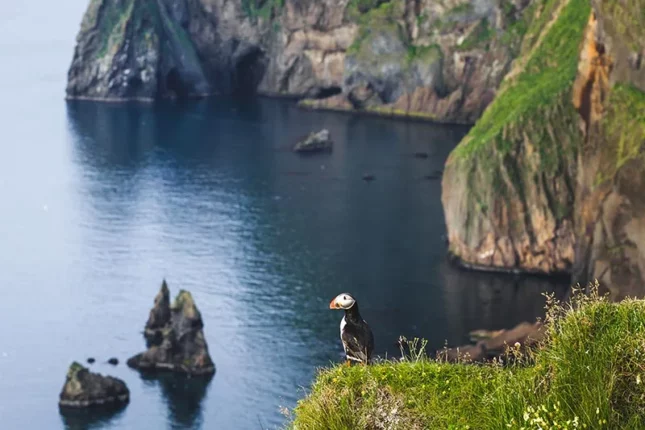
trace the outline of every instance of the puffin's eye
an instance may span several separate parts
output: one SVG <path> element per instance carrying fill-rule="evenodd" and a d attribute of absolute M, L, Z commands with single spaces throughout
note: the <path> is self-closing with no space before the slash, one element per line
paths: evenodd
<path fill-rule="evenodd" d="M 343 300 L 347 300 L 347 296 L 343 296 Z"/>

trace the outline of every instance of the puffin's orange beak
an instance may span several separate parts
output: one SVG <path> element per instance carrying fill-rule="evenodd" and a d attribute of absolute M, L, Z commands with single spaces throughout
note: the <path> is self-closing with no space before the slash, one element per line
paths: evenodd
<path fill-rule="evenodd" d="M 329 309 L 338 309 L 339 307 L 336 302 L 336 301 L 335 297 L 330 303 L 329 305 Z"/>

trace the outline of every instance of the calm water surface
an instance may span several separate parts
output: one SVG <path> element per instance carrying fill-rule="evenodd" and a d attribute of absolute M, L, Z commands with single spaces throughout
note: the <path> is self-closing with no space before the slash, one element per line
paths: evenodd
<path fill-rule="evenodd" d="M 467 129 L 327 113 L 302 112 L 285 102 L 220 100 L 150 106 L 67 103 L 63 100 L 66 72 L 85 1 L 13 3 L 0 15 L 0 122 L 0 291 L 0 417 L 3 429 L 134 429 L 207 428 L 244 429 L 277 428 L 285 422 L 278 407 L 294 405 L 310 384 L 316 368 L 342 359 L 337 327 L 342 315 L 327 309 L 330 299 L 343 290 L 354 293 L 375 333 L 378 355 L 395 354 L 398 335 L 426 337 L 433 348 L 465 341 L 469 329 L 505 327 L 542 314 L 542 293 L 560 287 L 551 280 L 466 273 L 455 269 L 445 262 L 444 229 L 439 182 L 422 179 L 438 168 Z M 206 335 L 218 371 L 210 383 L 173 377 L 143 378 L 122 364 L 115 368 L 103 363 L 112 355 L 124 361 L 145 347 L 140 332 L 163 276 L 168 280 L 173 296 L 180 287 L 191 290 L 203 315 Z M 70 361 L 97 357 L 93 370 L 123 378 L 131 389 L 131 402 L 122 413 L 62 418 L 56 402 Z M 299 136 L 322 126 L 330 130 L 337 143 L 333 154 L 301 158 L 285 149 Z M 360 180 L 366 172 L 377 176 L 371 184 Z M 413 152 L 429 152 L 429 159 L 414 159 Z"/>

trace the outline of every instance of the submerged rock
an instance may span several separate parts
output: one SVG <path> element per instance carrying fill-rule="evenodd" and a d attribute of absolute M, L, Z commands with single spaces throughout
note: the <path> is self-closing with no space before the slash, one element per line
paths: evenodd
<path fill-rule="evenodd" d="M 91 357 L 90 356 L 87 360 L 87 361 L 89 364 L 93 364 L 95 362 L 95 358 Z"/>
<path fill-rule="evenodd" d="M 107 363 L 113 365 L 118 365 L 119 361 L 117 358 L 113 357 L 109 359 L 108 359 Z"/>
<path fill-rule="evenodd" d="M 67 373 L 66 381 L 59 396 L 59 406 L 65 408 L 81 408 L 97 406 L 125 404 L 129 401 L 129 390 L 124 382 L 119 379 L 113 377 L 92 373 L 86 368 L 77 362 L 73 362 L 70 367 Z"/>
<path fill-rule="evenodd" d="M 297 143 L 294 147 L 294 152 L 308 153 L 315 152 L 328 151 L 332 150 L 333 143 L 330 137 L 330 133 L 326 128 L 318 132 L 313 132 L 309 134 L 306 138 Z"/>
<path fill-rule="evenodd" d="M 442 358 L 452 362 L 466 359 L 472 361 L 482 361 L 505 355 L 506 347 L 514 347 L 517 343 L 522 348 L 530 347 L 535 345 L 544 338 L 544 331 L 542 323 L 538 322 L 533 323 L 523 322 L 509 330 L 499 330 L 495 331 L 483 330 L 476 330 L 470 333 L 470 339 L 477 343 L 448 349 L 439 352 L 438 355 Z"/>
<path fill-rule="evenodd" d="M 131 357 L 127 362 L 128 366 L 142 371 L 149 370 L 166 370 L 194 375 L 211 374 L 215 372 L 215 366 L 210 356 L 206 340 L 203 331 L 203 321 L 191 295 L 188 291 L 181 290 L 169 310 L 169 317 L 167 323 L 160 328 L 155 326 L 154 331 L 155 335 L 151 338 L 147 336 L 149 350 Z M 168 290 L 165 281 L 155 301 L 155 306 L 151 312 L 151 316 L 163 315 L 164 299 Z"/>

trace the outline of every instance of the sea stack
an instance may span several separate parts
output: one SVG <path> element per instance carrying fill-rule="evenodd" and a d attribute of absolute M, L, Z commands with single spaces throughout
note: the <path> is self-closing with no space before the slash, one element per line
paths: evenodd
<path fill-rule="evenodd" d="M 203 331 L 203 323 L 201 314 L 197 308 L 190 292 L 181 289 L 173 304 L 169 306 L 169 291 L 165 280 L 157 296 L 144 331 L 148 346 L 147 350 L 130 358 L 127 362 L 128 366 L 141 371 L 164 370 L 193 375 L 206 375 L 215 373 L 215 366 L 210 356 L 206 340 Z"/>
<path fill-rule="evenodd" d="M 129 401 L 129 390 L 126 385 L 122 380 L 109 376 L 103 376 L 97 373 L 93 373 L 77 362 L 73 362 L 70 366 L 67 374 L 65 383 L 59 396 L 59 406 L 62 408 L 84 408 L 98 406 L 115 406 L 127 404 Z"/>

